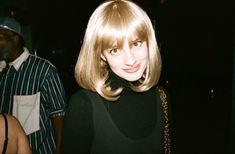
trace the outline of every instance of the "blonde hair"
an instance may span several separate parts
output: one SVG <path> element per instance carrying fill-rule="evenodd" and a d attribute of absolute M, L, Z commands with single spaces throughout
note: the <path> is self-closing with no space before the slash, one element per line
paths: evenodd
<path fill-rule="evenodd" d="M 161 67 L 161 60 L 160 53 L 158 48 L 154 29 L 150 19 L 145 11 L 133 2 L 126 0 L 112 0 L 110 1 L 106 1 L 97 7 L 89 19 L 85 34 L 79 55 L 77 61 L 75 68 L 75 76 L 76 80 L 81 87 L 98 93 L 107 100 L 114 101 L 118 99 L 119 95 L 122 91 L 121 87 L 115 90 L 112 90 L 107 80 L 109 76 L 109 68 L 108 64 L 101 59 L 101 55 L 104 50 L 110 48 L 115 40 L 117 42 L 118 46 L 122 46 L 126 37 L 131 41 L 131 36 L 136 36 L 140 39 L 147 42 L 148 50 L 148 60 L 149 62 L 145 71 L 142 78 L 138 82 L 138 84 L 131 84 L 132 91 L 140 92 L 145 91 L 156 85 L 160 77 Z"/>

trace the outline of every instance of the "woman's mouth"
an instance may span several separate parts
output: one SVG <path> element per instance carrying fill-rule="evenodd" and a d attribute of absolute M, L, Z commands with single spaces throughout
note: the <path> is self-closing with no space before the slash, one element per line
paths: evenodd
<path fill-rule="evenodd" d="M 124 69 L 123 67 L 123 71 L 125 71 L 127 73 L 134 73 L 138 71 L 141 65 L 139 64 L 137 65 L 133 66 L 135 67 L 127 68 Z"/>

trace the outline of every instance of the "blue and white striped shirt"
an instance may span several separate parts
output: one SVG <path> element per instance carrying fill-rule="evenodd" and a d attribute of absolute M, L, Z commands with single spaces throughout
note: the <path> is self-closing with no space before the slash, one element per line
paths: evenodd
<path fill-rule="evenodd" d="M 9 67 L 4 68 L 0 70 L 0 113 L 9 113 L 15 115 L 19 120 L 24 128 L 25 131 L 28 136 L 31 147 L 34 154 L 50 154 L 55 153 L 55 148 L 54 131 L 52 125 L 51 118 L 55 116 L 64 116 L 66 107 L 66 97 L 63 85 L 59 77 L 56 67 L 49 62 L 49 61 L 34 55 L 29 54 L 28 50 L 25 48 L 23 53 L 16 60 L 9 64 Z"/>

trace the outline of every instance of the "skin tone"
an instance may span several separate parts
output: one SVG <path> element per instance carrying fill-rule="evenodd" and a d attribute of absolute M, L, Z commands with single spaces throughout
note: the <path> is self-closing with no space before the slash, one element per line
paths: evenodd
<path fill-rule="evenodd" d="M 61 116 L 56 116 L 58 117 L 54 117 L 52 118 L 52 122 L 53 126 L 55 135 L 56 149 L 56 154 L 60 154 L 61 152 L 60 148 L 61 146 L 61 142 L 62 138 L 61 133 L 62 135 L 62 131 L 64 120 L 65 119 Z"/>
<path fill-rule="evenodd" d="M 31 154 L 32 152 L 29 144 L 28 139 L 23 129 L 18 120 L 14 117 L 10 115 L 7 115 L 8 127 L 8 144 L 6 153 L 13 154 Z M 0 153 L 3 149 L 3 147 L 5 136 L 5 122 L 3 117 L 1 114 L 0 119 Z"/>
<path fill-rule="evenodd" d="M 148 61 L 148 50 L 146 41 L 142 41 L 138 39 L 133 39 L 133 40 L 130 45 L 127 40 L 125 40 L 123 48 L 118 48 L 116 47 L 116 43 L 114 43 L 112 48 L 105 50 L 101 56 L 102 59 L 108 63 L 111 69 L 115 74 L 124 79 L 131 82 L 136 81 L 141 78 L 146 68 Z"/>

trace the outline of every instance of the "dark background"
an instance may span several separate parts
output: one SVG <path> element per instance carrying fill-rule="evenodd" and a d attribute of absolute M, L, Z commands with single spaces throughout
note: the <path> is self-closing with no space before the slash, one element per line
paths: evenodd
<path fill-rule="evenodd" d="M 232 149 L 234 139 L 231 132 L 234 134 L 234 103 L 232 98 L 234 47 L 234 10 L 232 2 L 228 1 L 193 1 L 179 0 L 175 1 L 165 0 L 133 0 L 145 9 L 151 18 L 156 28 L 156 34 L 163 61 L 163 66 L 162 75 L 159 83 L 168 90 L 172 108 L 173 128 L 172 139 L 174 153 L 181 154 L 224 154 L 235 153 Z M 74 67 L 88 19 L 101 0 L 87 0 L 83 2 L 74 0 L 43 0 L 39 1 L 25 0 L 0 0 L 0 7 L 1 15 L 7 15 L 11 14 L 21 22 L 23 26 L 30 27 L 30 31 L 32 52 L 37 50 L 37 54 L 49 60 L 58 67 L 59 72 L 65 86 L 68 98 L 79 88 L 74 79 L 73 75 Z"/>

